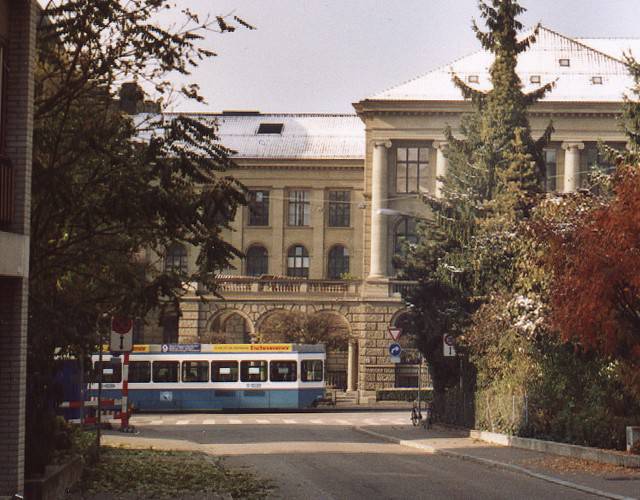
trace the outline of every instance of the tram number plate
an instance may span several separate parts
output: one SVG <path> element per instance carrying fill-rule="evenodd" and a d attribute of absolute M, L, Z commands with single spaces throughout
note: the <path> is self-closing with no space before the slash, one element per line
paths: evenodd
<path fill-rule="evenodd" d="M 257 389 L 261 388 L 262 384 L 258 383 L 249 383 L 245 385 L 247 386 L 245 387 L 252 389 Z"/>

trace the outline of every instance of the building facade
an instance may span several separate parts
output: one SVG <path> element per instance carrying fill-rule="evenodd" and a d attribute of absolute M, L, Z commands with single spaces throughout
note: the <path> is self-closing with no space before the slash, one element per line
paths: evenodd
<path fill-rule="evenodd" d="M 254 341 L 272 316 L 289 310 L 332 316 L 347 337 L 348 351 L 335 357 L 335 384 L 366 397 L 374 397 L 376 390 L 417 385 L 418 369 L 415 356 L 410 355 L 400 364 L 391 364 L 387 350 L 391 340 L 388 328 L 402 327 L 404 307 L 401 298 L 402 289 L 414 284 L 395 279 L 394 256 L 402 249 L 402 242 L 415 239 L 415 217 L 430 217 L 427 208 L 420 200 L 420 192 L 441 196 L 441 178 L 447 175 L 447 160 L 443 152 L 446 126 L 456 131 L 464 114 L 472 108 L 452 83 L 452 72 L 477 89 L 488 89 L 492 55 L 483 50 L 354 104 L 356 115 L 262 114 L 255 112 L 229 112 L 201 117 L 217 119 L 222 143 L 236 151 L 236 167 L 231 173 L 251 190 L 251 205 L 238 213 L 226 237 L 246 255 L 220 278 L 222 300 L 210 295 L 204 303 L 196 293 L 185 298 L 176 328 L 152 332 L 156 341 L 199 341 L 215 333 L 228 342 Z M 555 81 L 555 89 L 529 111 L 534 136 L 541 135 L 551 120 L 556 131 L 545 151 L 548 191 L 571 192 L 579 188 L 594 169 L 610 169 L 597 152 L 600 141 L 622 149 L 626 141 L 617 121 L 625 92 L 633 83 L 623 62 L 623 52 L 640 48 L 640 39 L 573 39 L 543 27 L 531 49 L 520 56 L 518 70 L 526 92 Z M 170 248 L 167 256 L 172 265 L 194 266 L 195 249 Z"/>
<path fill-rule="evenodd" d="M 0 499 L 23 491 L 24 481 L 25 408 L 29 240 L 30 186 L 32 145 L 35 38 L 37 2 L 29 0 L 0 0 Z"/>

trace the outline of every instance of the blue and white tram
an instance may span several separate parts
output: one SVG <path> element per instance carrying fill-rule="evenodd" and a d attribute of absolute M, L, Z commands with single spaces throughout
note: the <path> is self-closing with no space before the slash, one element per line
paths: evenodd
<path fill-rule="evenodd" d="M 172 344 L 166 345 L 136 345 L 130 355 L 128 367 L 128 391 L 130 404 L 137 411 L 202 411 L 232 409 L 285 409 L 310 407 L 319 399 L 324 398 L 325 389 L 324 370 L 326 354 L 324 345 L 280 344 Z M 104 353 L 100 367 L 98 355 L 91 356 L 95 373 L 103 369 L 102 397 L 118 399 L 122 393 L 122 357 Z M 90 386 L 90 396 L 97 397 L 98 384 L 93 382 Z"/>

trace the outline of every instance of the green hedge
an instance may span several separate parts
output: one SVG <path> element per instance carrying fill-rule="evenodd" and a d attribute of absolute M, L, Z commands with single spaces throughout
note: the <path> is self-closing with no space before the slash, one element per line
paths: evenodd
<path fill-rule="evenodd" d="M 417 399 L 418 395 L 418 389 L 385 389 L 376 391 L 376 401 L 413 401 Z M 424 389 L 420 391 L 422 400 L 432 400 L 433 394 L 432 396 L 433 391 L 430 389 Z"/>

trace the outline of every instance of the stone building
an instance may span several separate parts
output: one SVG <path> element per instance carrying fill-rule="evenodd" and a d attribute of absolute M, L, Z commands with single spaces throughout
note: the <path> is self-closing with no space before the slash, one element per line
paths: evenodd
<path fill-rule="evenodd" d="M 28 283 L 30 190 L 33 116 L 33 77 L 35 53 L 36 2 L 29 0 L 0 0 L 0 498 L 10 498 L 13 494 L 22 492 L 24 483 L 25 403 L 26 379 L 27 304 Z"/>
<path fill-rule="evenodd" d="M 226 112 L 215 115 L 201 115 L 203 119 L 217 118 L 222 143 L 235 150 L 237 167 L 231 173 L 251 189 L 251 205 L 238 213 L 227 238 L 247 256 L 219 278 L 223 298 L 202 302 L 195 293 L 183 300 L 181 318 L 146 336 L 156 341 L 198 341 L 214 331 L 223 333 L 230 342 L 254 340 L 270 317 L 287 309 L 330 316 L 341 324 L 349 345 L 345 357 L 336 356 L 331 382 L 363 397 L 373 397 L 378 389 L 416 385 L 418 373 L 415 356 L 398 365 L 390 363 L 387 351 L 390 342 L 389 327 L 402 327 L 404 305 L 399 292 L 412 284 L 394 279 L 393 256 L 400 250 L 402 241 L 415 239 L 415 217 L 430 216 L 418 196 L 422 190 L 439 197 L 441 185 L 438 179 L 447 175 L 447 160 L 442 151 L 446 125 L 458 128 L 462 114 L 471 108 L 451 82 L 452 71 L 475 88 L 487 89 L 492 55 L 482 50 L 354 104 L 356 115 L 294 114 L 261 114 L 257 112 Z M 555 80 L 555 89 L 529 111 L 534 136 L 542 133 L 551 119 L 556 130 L 545 152 L 547 167 L 546 187 L 549 191 L 572 192 L 585 182 L 591 170 L 610 168 L 598 155 L 598 141 L 622 148 L 625 140 L 617 122 L 625 90 L 633 83 L 623 63 L 623 51 L 640 47 L 640 39 L 574 39 L 542 27 L 536 43 L 519 58 L 518 70 L 526 91 Z M 174 246 L 167 251 L 167 265 L 193 266 L 196 251 Z"/>

